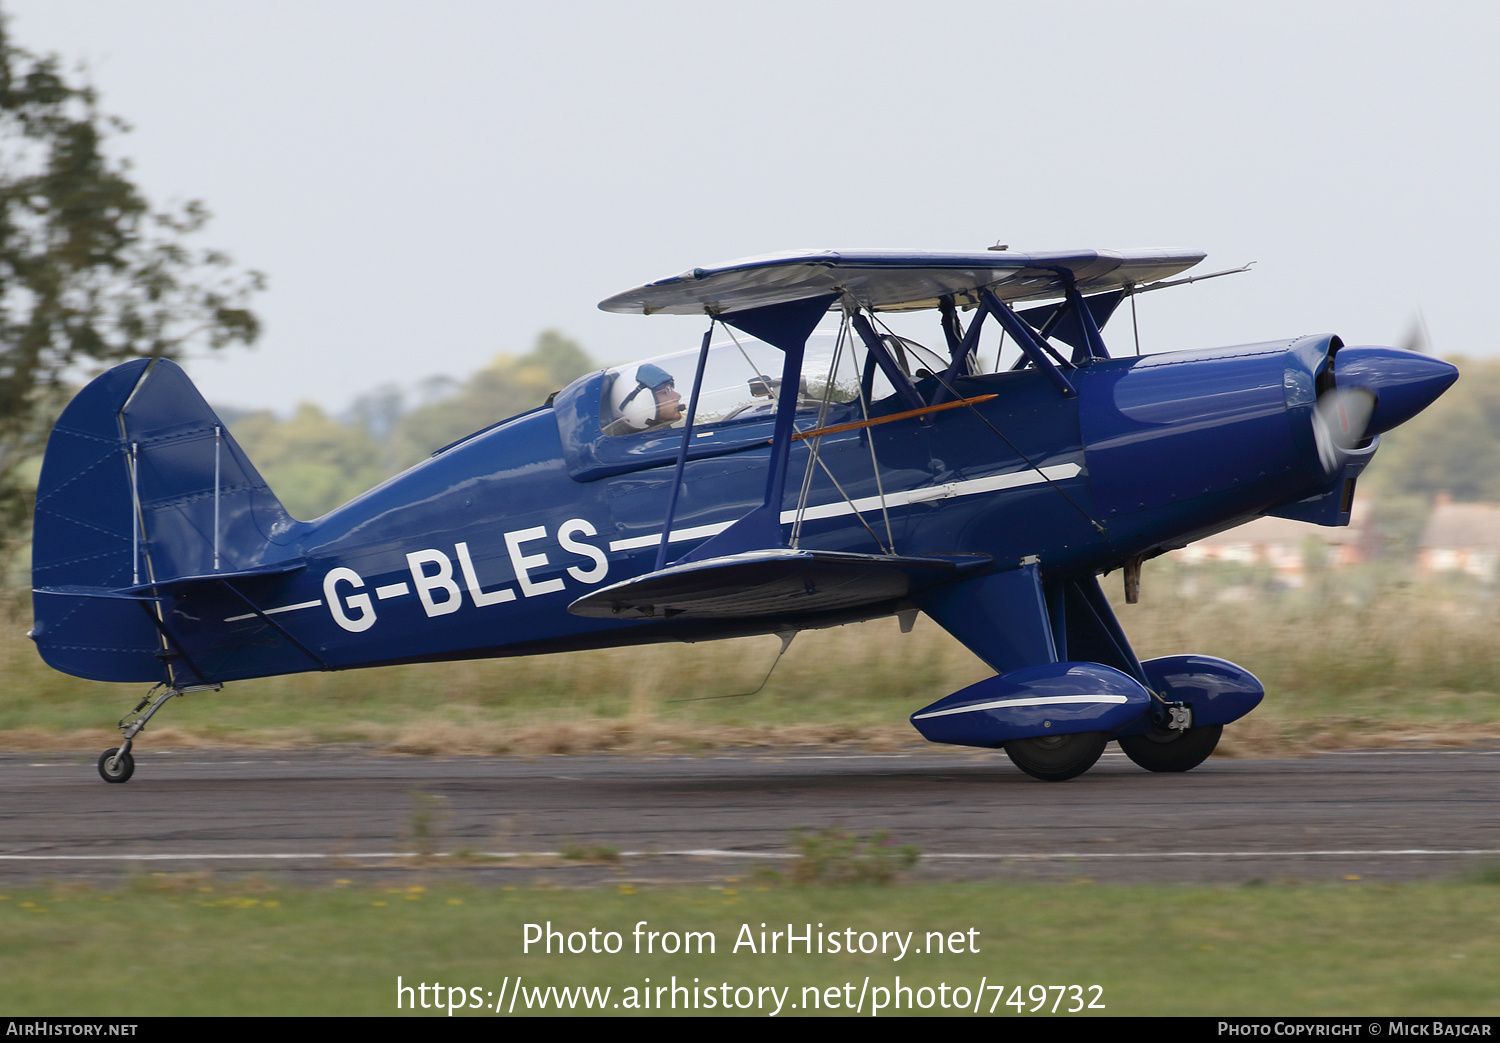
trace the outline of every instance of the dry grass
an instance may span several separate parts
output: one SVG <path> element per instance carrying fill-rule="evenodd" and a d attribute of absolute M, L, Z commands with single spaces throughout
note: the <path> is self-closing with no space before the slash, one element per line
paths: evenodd
<path fill-rule="evenodd" d="M 902 636 L 893 619 L 800 635 L 760 694 L 738 698 L 759 684 L 779 647 L 772 637 L 693 645 L 650 645 L 540 657 L 289 676 L 232 684 L 223 693 L 192 695 L 165 707 L 145 739 L 156 748 L 236 745 L 273 747 L 356 742 L 394 753 L 455 755 L 692 752 L 738 747 L 789 748 L 931 749 L 905 721 L 911 712 L 990 673 L 971 653 L 926 619 Z M 1252 584 L 1205 589 L 1201 578 L 1155 562 L 1147 571 L 1144 603 L 1117 609 L 1142 658 L 1193 650 L 1237 661 L 1259 675 L 1269 694 L 1257 712 L 1227 730 L 1219 755 L 1239 757 L 1300 755 L 1328 749 L 1467 744 L 1500 740 L 1500 605 L 1483 588 L 1423 587 L 1353 574 L 1315 593 L 1276 593 Z M 139 688 L 78 681 L 45 668 L 23 635 L 28 622 L 19 618 L 0 632 L 0 750 L 96 750 L 118 742 L 109 726 L 139 695 Z"/>
<path fill-rule="evenodd" d="M 402 730 L 385 745 L 391 752 L 414 754 L 474 755 L 509 754 L 527 755 L 689 753 L 728 748 L 744 749 L 851 748 L 883 752 L 928 746 L 908 725 L 845 727 L 810 724 L 806 725 L 713 727 L 652 722 L 642 725 L 601 720 L 532 725 L 512 730 L 493 725 L 471 729 L 440 722 L 418 723 Z"/>

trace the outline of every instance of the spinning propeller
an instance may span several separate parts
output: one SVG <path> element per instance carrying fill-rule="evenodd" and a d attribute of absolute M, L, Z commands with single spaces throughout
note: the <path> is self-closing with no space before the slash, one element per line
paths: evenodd
<path fill-rule="evenodd" d="M 1401 348 L 1366 346 L 1342 347 L 1330 358 L 1327 373 L 1318 381 L 1321 389 L 1314 412 L 1313 425 L 1320 461 L 1330 474 L 1343 465 L 1343 455 L 1372 437 L 1396 427 L 1418 413 L 1438 397 L 1459 376 L 1455 366 L 1430 356 L 1430 339 L 1419 313 Z"/>
<path fill-rule="evenodd" d="M 1363 440 L 1376 404 L 1376 394 L 1364 387 L 1343 389 L 1336 387 L 1319 396 L 1314 412 L 1314 433 L 1320 460 L 1325 470 L 1332 473 L 1343 465 L 1343 456 Z"/>

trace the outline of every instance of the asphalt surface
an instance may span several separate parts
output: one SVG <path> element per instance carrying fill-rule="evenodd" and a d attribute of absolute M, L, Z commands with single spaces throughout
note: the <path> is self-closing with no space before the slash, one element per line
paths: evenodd
<path fill-rule="evenodd" d="M 573 886 L 743 879 L 762 868 L 786 870 L 796 828 L 845 830 L 865 838 L 879 830 L 922 851 L 915 879 L 1090 879 L 1100 882 L 1208 882 L 1438 879 L 1500 865 L 1500 748 L 1346 752 L 1298 760 L 1211 760 L 1191 773 L 1171 775 L 1143 772 L 1112 748 L 1092 771 L 1067 783 L 1040 783 L 1020 773 L 1000 753 L 824 754 L 754 752 L 686 757 L 427 758 L 394 756 L 344 747 L 291 751 L 167 751 L 138 746 L 135 778 L 125 785 L 105 785 L 95 772 L 94 755 L 12 754 L 0 755 L 0 881 L 10 886 L 47 881 L 111 882 L 154 872 L 256 873 L 295 883 L 458 878 L 481 884 Z"/>

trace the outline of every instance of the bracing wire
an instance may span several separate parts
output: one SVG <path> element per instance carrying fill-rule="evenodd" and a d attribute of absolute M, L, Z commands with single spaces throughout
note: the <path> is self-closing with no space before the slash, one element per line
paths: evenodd
<path fill-rule="evenodd" d="M 865 440 L 869 450 L 877 491 L 880 501 L 883 520 L 887 535 L 886 545 L 889 549 L 886 553 L 895 554 L 893 533 L 879 465 L 874 446 L 874 436 L 870 433 Z M 861 381 L 858 394 L 863 420 L 869 423 L 869 404 L 865 396 L 863 380 Z M 851 315 L 846 307 L 844 322 L 848 325 L 851 321 Z M 870 315 L 875 315 L 874 311 L 870 308 Z M 877 536 L 877 544 L 880 542 Z"/>
<path fill-rule="evenodd" d="M 1023 452 L 971 403 L 966 403 L 966 408 L 1008 446 L 1027 466 L 1033 470 L 1055 491 L 1102 535 L 1107 535 L 1107 531 L 1102 524 L 1095 519 L 1033 461 Z M 933 373 L 934 378 L 940 383 L 956 401 L 965 398 L 939 374 Z M 871 315 L 889 335 L 896 336 L 872 311 Z"/>
<path fill-rule="evenodd" d="M 764 689 L 782 658 L 792 643 L 798 631 L 789 631 L 775 634 L 781 642 L 780 648 L 769 669 L 760 683 L 755 689 L 746 692 L 709 696 L 685 697 L 668 701 L 676 703 L 750 697 L 757 694 Z"/>
<path fill-rule="evenodd" d="M 822 436 L 813 439 L 810 449 L 809 463 L 805 470 L 794 516 L 793 527 L 789 546 L 794 549 L 798 547 L 806 508 L 810 495 L 814 472 L 813 463 L 820 464 L 826 473 L 828 468 L 822 462 L 820 456 Z M 845 341 L 845 328 L 841 325 L 830 364 L 817 419 L 814 430 L 822 428 L 825 424 Z"/>

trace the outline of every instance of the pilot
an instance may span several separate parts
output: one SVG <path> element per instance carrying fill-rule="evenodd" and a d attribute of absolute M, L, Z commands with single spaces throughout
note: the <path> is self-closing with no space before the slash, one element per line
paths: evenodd
<path fill-rule="evenodd" d="M 621 371 L 616 378 L 610 393 L 610 404 L 616 419 L 606 427 L 606 432 L 614 436 L 673 424 L 683 416 L 684 410 L 680 393 L 676 391 L 674 376 L 653 363 L 644 363 L 635 368 L 633 375 L 629 370 Z"/>

